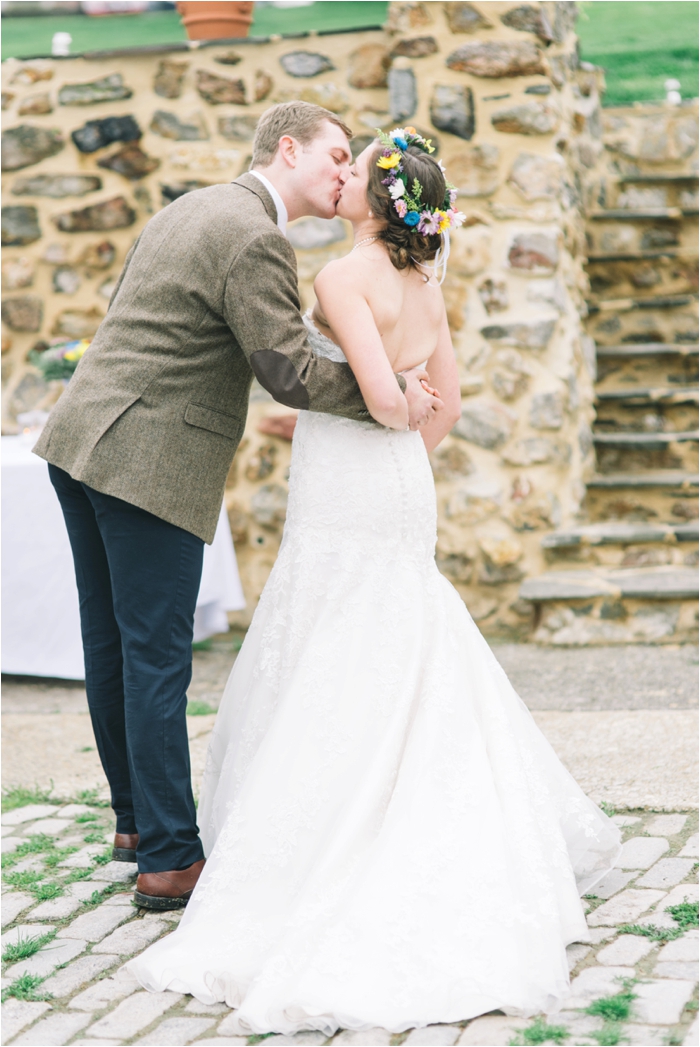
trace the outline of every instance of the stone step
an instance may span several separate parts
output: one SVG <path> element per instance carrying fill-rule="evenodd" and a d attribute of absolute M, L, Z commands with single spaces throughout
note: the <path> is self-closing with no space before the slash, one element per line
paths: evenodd
<path fill-rule="evenodd" d="M 698 216 L 698 208 L 664 207 L 659 208 L 637 209 L 626 208 L 608 209 L 587 213 L 587 219 L 592 220 L 678 220 L 684 217 Z"/>
<path fill-rule="evenodd" d="M 698 356 L 698 344 L 654 343 L 641 343 L 614 345 L 596 344 L 596 353 L 599 358 L 627 358 L 649 356 Z"/>
<path fill-rule="evenodd" d="M 627 312 L 643 309 L 670 309 L 685 306 L 691 304 L 697 300 L 697 296 L 690 294 L 679 294 L 677 295 L 634 297 L 631 296 L 619 299 L 609 299 L 587 300 L 587 306 L 590 314 L 601 312 Z"/>
<path fill-rule="evenodd" d="M 687 431 L 683 432 L 593 432 L 593 444 L 604 446 L 623 447 L 630 447 L 647 450 L 661 450 L 674 443 L 691 442 L 698 441 L 700 434 L 696 431 Z"/>
<path fill-rule="evenodd" d="M 612 182 L 620 184 L 639 183 L 688 183 L 697 184 L 698 180 L 698 173 L 664 173 L 660 172 L 642 173 L 615 174 L 608 179 Z"/>
<path fill-rule="evenodd" d="M 648 599 L 664 600 L 669 599 L 692 599 L 698 596 L 698 572 L 691 568 L 661 566 L 657 567 L 612 569 L 600 568 L 572 571 L 552 571 L 523 581 L 519 593 L 520 598 L 533 602 L 582 599 L 597 597 Z"/>
<path fill-rule="evenodd" d="M 698 540 L 698 521 L 682 524 L 653 524 L 640 522 L 606 521 L 598 524 L 590 524 L 566 530 L 556 531 L 543 537 L 541 541 L 542 548 L 550 549 L 597 545 L 630 545 L 661 542 L 673 544 L 677 542 L 693 542 Z"/>
<path fill-rule="evenodd" d="M 624 389 L 613 389 L 596 392 L 595 399 L 597 403 L 622 401 L 625 406 L 643 406 L 661 404 L 671 404 L 698 403 L 700 392 L 697 386 L 690 386 L 680 387 L 666 386 L 654 388 L 638 388 L 628 387 Z"/>
<path fill-rule="evenodd" d="M 678 470 L 651 470 L 642 472 L 595 474 L 585 483 L 588 488 L 646 488 L 663 487 L 689 489 L 698 486 L 698 475 Z"/>
<path fill-rule="evenodd" d="M 607 253 L 589 254 L 587 258 L 587 263 L 625 262 L 631 262 L 669 258 L 688 257 L 690 252 L 677 248 L 670 248 L 659 250 L 642 250 L 634 252 L 620 253 Z"/>

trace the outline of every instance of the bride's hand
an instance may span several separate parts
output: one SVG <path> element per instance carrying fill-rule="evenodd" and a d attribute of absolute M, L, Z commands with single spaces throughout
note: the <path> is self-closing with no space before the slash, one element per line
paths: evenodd
<path fill-rule="evenodd" d="M 406 380 L 406 389 L 405 394 L 408 406 L 409 416 L 409 428 L 414 431 L 431 421 L 444 406 L 436 391 L 427 386 L 428 374 L 423 367 L 417 367 L 401 372 Z"/>

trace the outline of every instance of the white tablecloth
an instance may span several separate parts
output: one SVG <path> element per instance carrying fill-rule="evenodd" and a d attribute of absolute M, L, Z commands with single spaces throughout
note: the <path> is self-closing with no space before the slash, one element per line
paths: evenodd
<path fill-rule="evenodd" d="M 71 551 L 60 506 L 48 475 L 47 463 L 30 452 L 36 436 L 2 437 L 2 669 L 4 673 L 84 680 L 84 664 L 81 640 L 78 599 Z M 213 544 L 205 547 L 203 570 L 195 617 L 195 642 L 228 630 L 227 611 L 242 610 L 245 605 L 226 513 L 223 507 Z"/>

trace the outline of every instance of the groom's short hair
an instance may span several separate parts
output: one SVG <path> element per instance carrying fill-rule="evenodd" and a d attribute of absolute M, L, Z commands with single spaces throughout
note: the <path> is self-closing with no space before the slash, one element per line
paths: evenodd
<path fill-rule="evenodd" d="M 280 138 L 287 134 L 306 146 L 321 134 L 324 122 L 329 122 L 341 128 L 349 140 L 353 135 L 351 129 L 341 121 L 337 115 L 320 106 L 302 101 L 296 100 L 275 105 L 266 111 L 259 120 L 254 137 L 251 169 L 270 166 L 278 150 Z"/>

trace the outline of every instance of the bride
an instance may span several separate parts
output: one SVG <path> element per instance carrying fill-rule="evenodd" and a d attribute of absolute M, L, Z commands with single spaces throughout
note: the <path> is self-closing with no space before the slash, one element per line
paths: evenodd
<path fill-rule="evenodd" d="M 317 305 L 305 320 L 315 352 L 351 364 L 375 423 L 301 411 L 293 442 L 288 513 L 281 550 L 226 688 L 210 744 L 199 811 L 207 863 L 178 929 L 128 964 L 149 991 L 173 990 L 235 1008 L 242 1034 L 383 1027 L 392 1031 L 467 1019 L 495 1009 L 526 1015 L 556 1009 L 569 992 L 565 946 L 588 936 L 580 898 L 610 869 L 619 851 L 619 830 L 584 794 L 560 762 L 509 683 L 459 596 L 435 566 L 436 502 L 427 452 L 439 443 L 459 416 L 459 384 L 437 271 L 446 258 L 447 229 L 460 221 L 449 186 L 425 139 L 408 127 L 383 136 L 360 155 L 342 192 L 337 213 L 352 222 L 356 243 L 349 255 L 328 265 L 316 279 Z M 419 432 L 408 431 L 406 403 L 393 374 L 425 361 L 431 384 L 438 387 L 446 408 Z"/>

